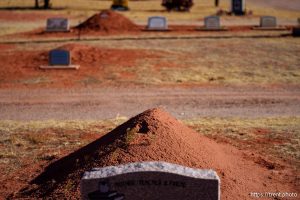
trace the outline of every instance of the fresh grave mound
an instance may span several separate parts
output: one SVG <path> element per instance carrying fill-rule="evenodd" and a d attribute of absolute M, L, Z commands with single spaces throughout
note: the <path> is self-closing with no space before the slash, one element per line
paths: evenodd
<path fill-rule="evenodd" d="M 135 24 L 130 20 L 124 16 L 116 12 L 109 10 L 105 10 L 95 15 L 94 15 L 86 20 L 86 21 L 77 26 L 76 28 L 85 31 L 95 31 L 114 32 L 135 31 L 139 30 L 138 26 Z"/>
<path fill-rule="evenodd" d="M 278 181 L 271 170 L 264 168 L 250 160 L 244 159 L 242 154 L 237 150 L 229 146 L 218 144 L 190 129 L 161 109 L 155 108 L 146 111 L 134 117 L 102 137 L 86 146 L 51 164 L 25 188 L 20 191 L 15 197 L 20 198 L 31 198 L 80 199 L 80 193 L 79 183 L 84 172 L 96 167 L 124 164 L 129 162 L 146 161 L 164 161 L 197 168 L 213 169 L 217 171 L 221 179 L 221 198 L 231 200 L 249 199 L 249 192 L 280 191 L 295 191 L 288 184 Z M 272 175 L 272 179 L 268 178 Z"/>

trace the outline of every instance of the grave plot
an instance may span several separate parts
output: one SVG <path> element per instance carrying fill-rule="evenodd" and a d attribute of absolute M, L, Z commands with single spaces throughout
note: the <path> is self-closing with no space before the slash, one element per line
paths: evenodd
<path fill-rule="evenodd" d="M 203 31 L 224 31 L 229 29 L 226 28 L 221 26 L 220 17 L 218 16 L 209 16 L 204 19 L 204 27 L 196 28 L 196 30 Z"/>
<path fill-rule="evenodd" d="M 15 50 L 13 45 L 1 45 L 0 58 L 4 67 L 6 68 L 0 68 L 1 77 L 5 77 L 8 83 L 4 87 L 11 87 L 24 84 L 28 85 L 27 82 L 23 82 L 23 80 L 29 80 L 29 85 L 41 85 L 49 84 L 64 88 L 66 84 L 74 86 L 89 83 L 94 84 L 93 82 L 100 84 L 108 81 L 111 84 L 121 84 L 117 81 L 135 81 L 137 77 L 136 72 L 131 71 L 144 59 L 155 59 L 162 56 L 161 53 L 153 52 L 141 49 L 135 49 L 101 48 L 101 43 L 99 46 L 74 43 L 68 43 L 57 47 L 53 46 L 56 53 L 59 52 L 58 59 L 54 53 L 55 59 L 50 59 L 51 56 L 50 51 L 53 49 L 45 48 L 27 51 L 21 51 Z M 49 70 L 56 67 L 61 68 L 71 69 L 70 66 L 80 66 L 80 70 L 59 70 L 60 76 L 57 75 L 58 70 Z M 43 66 L 47 67 L 47 73 L 39 68 Z M 111 74 L 117 74 L 113 77 L 117 82 L 112 82 Z M 37 77 L 36 79 L 32 79 L 32 77 Z"/>
<path fill-rule="evenodd" d="M 277 18 L 273 16 L 261 16 L 260 18 L 260 22 L 259 26 L 253 27 L 254 30 L 286 30 L 286 27 L 278 26 L 277 22 Z"/>
<path fill-rule="evenodd" d="M 270 192 L 275 187 L 283 191 L 292 191 L 289 185 L 279 184 L 268 178 L 270 171 L 264 167 L 258 165 L 244 158 L 244 154 L 230 146 L 218 144 L 200 134 L 195 132 L 174 118 L 162 109 L 155 108 L 146 111 L 130 119 L 102 137 L 70 154 L 52 163 L 40 174 L 32 180 L 30 184 L 18 193 L 13 196 L 16 198 L 51 198 L 58 199 L 62 197 L 67 198 L 80 198 L 80 182 L 84 173 L 93 170 L 92 174 L 84 176 L 84 179 L 92 178 L 93 173 L 99 173 L 104 175 L 109 166 L 117 166 L 109 168 L 116 170 L 108 173 L 112 175 L 119 173 L 120 165 L 131 168 L 133 171 L 142 171 L 142 169 L 151 168 L 161 172 L 177 171 L 180 175 L 175 178 L 162 175 L 161 180 L 167 178 L 169 182 L 164 194 L 172 199 L 176 199 L 176 194 L 172 196 L 170 184 L 175 187 L 185 186 L 181 191 L 187 193 L 194 190 L 190 184 L 185 185 L 182 181 L 180 172 L 185 171 L 186 175 L 192 170 L 188 168 L 209 169 L 215 170 L 221 181 L 221 199 L 249 199 L 249 193 L 252 191 L 260 191 L 261 187 Z M 116 187 L 111 187 L 108 182 L 96 182 L 98 190 L 89 191 L 90 196 L 99 195 L 108 195 L 117 196 L 121 198 L 126 196 L 124 189 L 116 190 Z M 211 171 L 203 171 L 211 175 L 201 177 L 213 180 L 217 180 L 216 174 Z M 143 175 L 137 179 L 145 184 L 149 184 Z M 155 184 L 157 179 L 153 178 L 152 192 L 157 192 L 162 190 L 155 190 Z M 138 162 L 139 168 L 133 169 L 134 164 L 125 164 Z M 139 163 L 146 161 L 155 161 L 150 163 Z M 216 199 L 216 190 L 213 190 L 215 195 L 212 199 Z M 124 186 L 125 183 L 118 183 L 118 186 Z M 199 175 L 199 170 L 193 169 L 198 172 L 193 175 Z M 140 188 L 136 187 L 134 191 L 138 192 Z M 167 162 L 172 164 L 159 163 L 162 161 Z M 152 199 L 147 197 L 143 199 Z M 216 185 L 211 188 L 216 188 Z M 104 167 L 108 167 L 101 170 Z"/>

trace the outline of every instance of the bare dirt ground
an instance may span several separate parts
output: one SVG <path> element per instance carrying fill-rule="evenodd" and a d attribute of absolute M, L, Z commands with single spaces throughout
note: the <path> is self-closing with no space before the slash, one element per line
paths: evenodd
<path fill-rule="evenodd" d="M 250 117 L 254 118 L 261 117 L 296 116 L 300 116 L 300 87 L 295 87 L 279 88 L 275 87 L 266 89 L 253 87 L 221 87 L 169 88 L 171 87 L 161 88 L 147 87 L 143 88 L 137 87 L 129 87 L 127 88 L 96 88 L 68 89 L 42 89 L 0 90 L 0 119 L 5 120 L 21 120 L 25 121 L 36 120 L 47 120 L 51 119 L 62 120 L 84 120 L 107 119 L 123 116 L 129 117 L 139 112 L 148 108 L 162 106 L 175 116 L 182 119 L 200 117 Z"/>

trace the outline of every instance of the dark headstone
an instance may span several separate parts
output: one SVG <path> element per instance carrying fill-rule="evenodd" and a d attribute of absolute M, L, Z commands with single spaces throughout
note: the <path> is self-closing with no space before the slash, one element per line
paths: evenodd
<path fill-rule="evenodd" d="M 245 0 L 232 0 L 231 3 L 231 8 L 232 8 L 231 12 L 236 15 L 244 15 L 245 13 Z"/>
<path fill-rule="evenodd" d="M 56 49 L 57 50 L 54 50 L 50 51 L 49 56 L 49 65 L 70 65 L 71 63 L 70 57 L 70 53 L 69 51 Z"/>
<path fill-rule="evenodd" d="M 195 169 L 164 162 L 139 162 L 101 168 L 96 168 L 84 174 L 80 184 L 81 192 L 81 200 L 96 199 L 106 200 L 110 199 L 117 200 L 127 199 L 134 200 L 145 200 L 162 199 L 183 200 L 181 199 L 197 200 L 201 199 L 206 200 L 220 200 L 220 180 L 217 174 L 213 170 Z"/>
<path fill-rule="evenodd" d="M 295 37 L 300 37 L 300 27 L 294 27 L 292 31 L 292 35 Z"/>

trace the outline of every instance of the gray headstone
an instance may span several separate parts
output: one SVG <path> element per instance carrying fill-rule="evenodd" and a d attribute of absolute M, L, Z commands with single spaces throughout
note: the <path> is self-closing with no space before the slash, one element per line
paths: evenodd
<path fill-rule="evenodd" d="M 119 200 L 123 199 L 138 200 L 142 199 L 145 200 L 162 199 L 183 200 L 181 199 L 197 200 L 201 199 L 206 200 L 220 200 L 220 180 L 215 171 L 211 170 L 195 169 L 164 162 L 138 162 L 124 165 L 104 167 L 105 168 L 96 168 L 89 172 L 85 172 L 81 181 L 81 199 L 85 200 L 102 199 L 112 199 Z"/>
<path fill-rule="evenodd" d="M 237 15 L 243 15 L 245 11 L 245 0 L 231 0 L 231 4 L 232 12 L 233 13 Z"/>
<path fill-rule="evenodd" d="M 221 28 L 220 23 L 220 17 L 218 16 L 208 16 L 210 17 L 206 17 L 204 20 L 205 28 L 208 29 L 219 29 Z"/>
<path fill-rule="evenodd" d="M 148 24 L 147 28 L 150 29 L 156 29 L 160 30 L 161 28 L 161 30 L 168 29 L 167 20 L 165 17 L 156 16 L 148 18 Z"/>
<path fill-rule="evenodd" d="M 69 51 L 56 49 L 57 50 L 54 50 L 50 51 L 49 56 L 49 65 L 70 65 L 71 63 L 70 53 Z"/>
<path fill-rule="evenodd" d="M 270 16 L 262 16 L 260 19 L 260 27 L 265 28 L 276 28 L 277 26 L 277 24 L 276 17 Z"/>
<path fill-rule="evenodd" d="M 69 23 L 68 19 L 64 18 L 50 18 L 48 19 L 47 20 L 46 31 L 49 32 L 60 32 L 69 31 Z"/>

